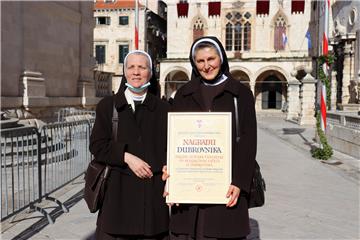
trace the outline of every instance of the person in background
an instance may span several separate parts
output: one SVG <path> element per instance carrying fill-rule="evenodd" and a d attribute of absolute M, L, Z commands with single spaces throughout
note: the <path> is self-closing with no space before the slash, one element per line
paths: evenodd
<path fill-rule="evenodd" d="M 172 205 L 171 210 L 170 225 L 171 239 L 245 239 L 250 232 L 248 207 L 246 197 L 250 189 L 255 163 L 257 143 L 257 131 L 254 98 L 251 90 L 232 77 L 229 71 L 228 61 L 224 48 L 218 39 L 214 37 L 203 37 L 194 42 L 190 51 L 190 60 L 192 67 L 192 75 L 190 81 L 177 91 L 170 111 L 181 112 L 232 112 L 232 182 L 228 189 L 227 196 L 229 200 L 226 205 L 214 204 L 180 204 Z M 234 98 L 237 98 L 238 106 L 240 133 L 240 140 L 236 142 L 235 113 Z M 169 178 L 165 167 L 163 179 Z M 165 191 L 164 195 L 171 194 Z"/>
<path fill-rule="evenodd" d="M 153 78 L 151 57 L 144 51 L 137 50 L 128 53 L 124 60 L 124 75 L 120 88 L 114 96 L 106 97 L 99 102 L 96 109 L 96 117 L 90 140 L 90 150 L 97 161 L 113 166 L 107 183 L 105 197 L 98 215 L 96 231 L 95 235 L 96 239 L 152 239 L 157 240 L 168 239 L 168 229 L 169 219 L 168 208 L 163 197 L 164 183 L 161 178 L 162 169 L 166 162 L 166 132 L 168 104 L 160 99 L 151 89 L 159 89 L 156 87 L 150 88 Z M 118 130 L 116 143 L 112 138 L 112 117 L 114 104 L 118 114 Z"/>

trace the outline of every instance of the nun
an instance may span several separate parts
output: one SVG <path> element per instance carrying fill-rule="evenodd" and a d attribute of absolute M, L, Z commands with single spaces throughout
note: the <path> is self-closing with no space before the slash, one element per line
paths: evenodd
<path fill-rule="evenodd" d="M 152 89 L 157 89 L 155 77 L 152 71 L 152 58 L 144 51 L 137 50 L 128 53 L 124 60 L 124 75 L 118 92 L 113 96 L 103 98 L 96 107 L 96 117 L 90 140 L 90 151 L 97 161 L 107 164 L 112 167 L 106 188 L 105 197 L 97 217 L 96 239 L 149 239 L 160 240 L 168 238 L 169 215 L 167 206 L 163 197 L 164 183 L 161 178 L 162 169 L 166 162 L 166 134 L 168 103 L 162 101 Z M 113 107 L 115 107 L 118 114 L 118 121 L 117 142 L 112 137 L 112 121 Z"/>
<path fill-rule="evenodd" d="M 234 79 L 229 70 L 228 60 L 224 49 L 220 41 L 215 37 L 204 37 L 196 40 L 192 45 L 189 58 L 192 66 L 192 73 L 191 80 L 177 91 L 170 111 L 179 112 L 232 112 L 232 181 L 228 188 L 226 196 L 228 200 L 227 204 L 175 204 L 171 207 L 170 230 L 172 239 L 245 239 L 250 232 L 248 206 L 246 197 L 249 192 L 254 169 L 257 144 L 256 120 L 254 98 L 251 90 L 239 81 Z M 240 140 L 236 142 L 235 111 L 234 97 L 238 101 L 238 123 L 240 127 Z M 167 173 L 165 169 L 165 179 Z"/>

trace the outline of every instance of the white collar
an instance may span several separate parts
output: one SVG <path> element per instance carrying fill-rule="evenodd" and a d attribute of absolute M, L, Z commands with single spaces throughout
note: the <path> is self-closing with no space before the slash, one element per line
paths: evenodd
<path fill-rule="evenodd" d="M 209 83 L 207 83 L 203 81 L 203 84 L 206 86 L 216 86 L 226 81 L 228 78 L 225 74 L 222 74 L 222 75 L 219 80 L 218 82 L 217 80 L 217 82 L 213 84 Z"/>
<path fill-rule="evenodd" d="M 134 101 L 141 101 L 143 104 L 144 99 L 146 98 L 147 92 L 146 92 L 142 95 L 140 96 L 134 95 L 127 87 L 124 93 L 127 101 L 129 105 L 131 105 L 133 112 L 135 111 L 135 106 Z"/>

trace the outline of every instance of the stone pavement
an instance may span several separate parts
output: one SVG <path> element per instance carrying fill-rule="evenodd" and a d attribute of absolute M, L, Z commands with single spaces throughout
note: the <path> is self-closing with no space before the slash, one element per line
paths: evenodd
<path fill-rule="evenodd" d="M 266 202 L 264 207 L 251 209 L 250 212 L 252 232 L 247 239 L 360 239 L 359 231 L 360 227 L 359 220 L 359 192 L 360 160 L 352 158 L 346 155 L 336 152 L 330 164 L 311 158 L 310 150 L 315 136 L 314 128 L 301 126 L 290 122 L 284 121 L 282 116 L 275 116 L 258 115 L 258 151 L 257 158 L 267 185 Z M 51 225 L 37 213 L 27 214 L 20 214 L 13 219 L 17 224 L 2 223 L 2 239 L 93 239 L 93 234 L 96 222 L 96 214 L 90 214 L 82 197 L 83 179 L 79 178 L 60 192 L 56 193 L 69 209 L 69 213 L 63 213 L 60 208 L 51 204 L 47 205 L 47 210 L 55 218 L 55 223 Z"/>

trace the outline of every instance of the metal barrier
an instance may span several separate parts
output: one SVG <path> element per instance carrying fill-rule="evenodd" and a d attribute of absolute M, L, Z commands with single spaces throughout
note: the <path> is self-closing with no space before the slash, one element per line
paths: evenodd
<path fill-rule="evenodd" d="M 68 107 L 70 108 L 63 108 L 58 111 L 58 118 L 57 122 L 74 121 L 86 120 L 90 119 L 95 118 L 95 111 L 72 108 Z"/>
<path fill-rule="evenodd" d="M 0 161 L 1 169 L 0 173 L 1 185 L 1 221 L 10 217 L 29 207 L 40 212 L 53 224 L 53 221 L 47 212 L 36 205 L 44 199 L 53 201 L 63 208 L 63 212 L 69 211 L 61 202 L 49 195 L 59 189 L 84 173 L 88 164 L 91 159 L 91 155 L 88 150 L 90 133 L 95 119 L 87 120 L 81 121 L 62 123 L 58 123 L 46 125 L 39 130 L 34 127 L 24 127 L 1 130 L 1 154 Z"/>
<path fill-rule="evenodd" d="M 24 209 L 41 198 L 41 194 L 39 191 L 39 175 L 39 150 L 40 139 L 37 129 L 33 127 L 21 127 L 21 128 L 1 130 L 1 158 L 0 156 L 1 168 L 0 174 L 1 182 L 1 220 L 18 212 Z"/>

